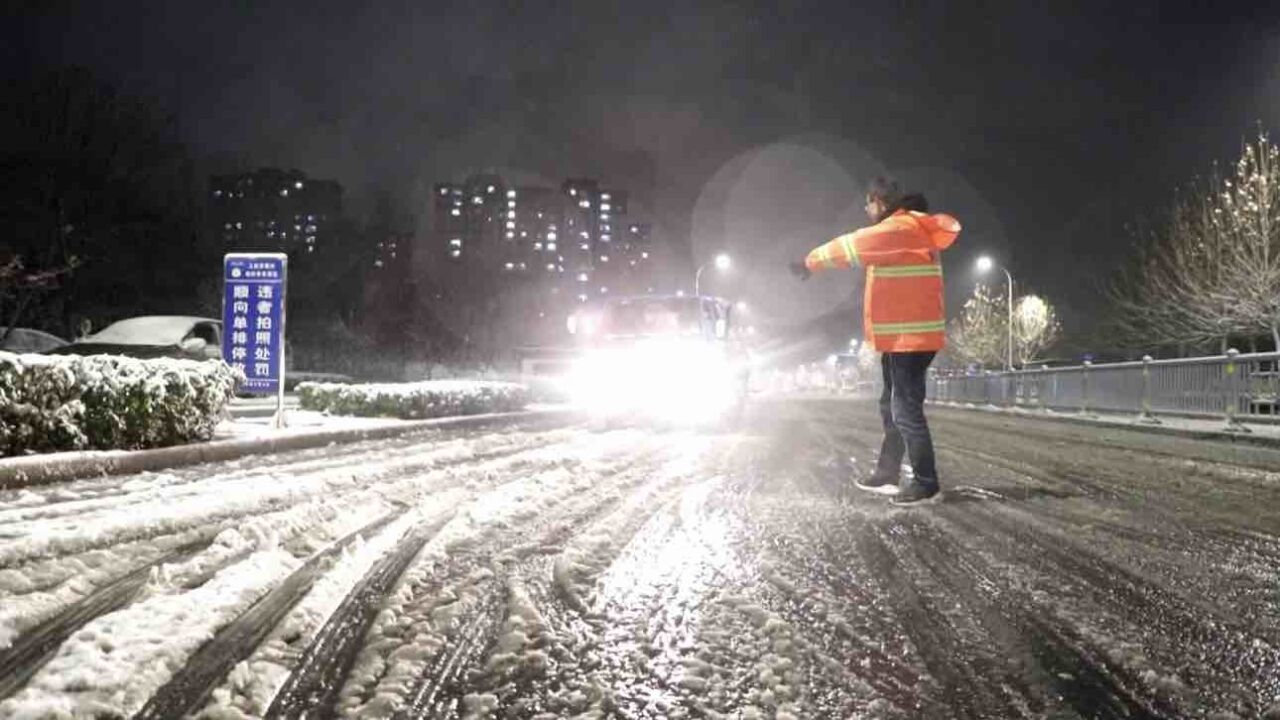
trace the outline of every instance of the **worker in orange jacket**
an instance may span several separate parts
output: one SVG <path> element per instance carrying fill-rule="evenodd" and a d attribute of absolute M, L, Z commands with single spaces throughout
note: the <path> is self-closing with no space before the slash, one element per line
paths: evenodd
<path fill-rule="evenodd" d="M 879 404 L 885 433 L 874 474 L 855 483 L 860 489 L 894 494 L 894 504 L 912 504 L 936 497 L 939 487 L 932 441 L 924 411 L 927 368 L 945 343 L 945 319 L 940 251 L 949 247 L 960 233 L 960 223 L 948 214 L 928 214 L 928 203 L 922 195 L 904 195 L 894 181 L 877 178 L 867 190 L 865 211 L 874 224 L 832 240 L 811 251 L 803 261 L 790 264 L 793 272 L 803 280 L 815 271 L 862 266 L 866 269 L 863 321 L 865 341 L 880 352 L 884 386 Z M 899 482 L 899 472 L 904 455 L 908 455 L 913 472 L 911 479 Z"/>

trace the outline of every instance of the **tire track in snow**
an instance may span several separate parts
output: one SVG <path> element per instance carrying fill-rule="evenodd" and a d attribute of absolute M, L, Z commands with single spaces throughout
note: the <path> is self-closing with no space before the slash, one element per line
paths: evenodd
<path fill-rule="evenodd" d="M 359 453 L 343 453 L 336 457 L 262 468 L 241 469 L 228 473 L 207 472 L 178 483 L 174 475 L 143 473 L 123 481 L 119 492 L 85 498 L 65 499 L 59 502 L 0 509 L 0 524 L 49 520 L 67 516 L 84 516 L 92 512 L 117 509 L 152 501 L 173 502 L 219 492 L 242 483 L 283 476 L 317 476 L 377 464 L 387 468 L 388 473 L 405 473 L 495 460 L 530 450 L 527 437 L 476 450 L 470 447 L 475 441 L 471 439 L 450 440 L 440 444 L 422 446 L 417 450 L 408 452 L 398 443 L 389 447 L 364 450 Z M 396 456 L 398 465 L 387 466 L 387 455 Z"/>
<path fill-rule="evenodd" d="M 61 520 L 54 528 L 37 522 L 19 524 L 30 526 L 22 538 L 0 543 L 0 570 L 19 570 L 28 562 L 90 551 L 129 541 L 149 540 L 272 512 L 284 506 L 315 498 L 333 499 L 385 485 L 403 483 L 405 476 L 420 472 L 447 481 L 449 476 L 474 470 L 482 482 L 484 474 L 524 470 L 526 465 L 549 465 L 559 461 L 545 445 L 520 445 L 498 453 L 493 457 L 468 458 L 458 462 L 437 466 L 431 462 L 420 462 L 417 457 L 385 459 L 371 467 L 360 466 L 308 477 L 281 479 L 273 477 L 252 476 L 239 482 L 210 486 L 209 492 L 187 497 L 184 504 L 177 505 L 154 498 L 126 512 L 110 507 L 102 517 L 91 513 Z M 217 505 L 216 511 L 206 507 L 212 503 Z"/>
<path fill-rule="evenodd" d="M 162 720 L 181 717 L 193 711 L 223 679 L 231 669 L 261 643 L 278 622 L 306 593 L 337 556 L 356 541 L 371 536 L 405 513 L 408 508 L 402 508 L 380 518 L 339 540 L 313 556 L 231 622 L 223 627 L 203 646 L 157 691 L 134 717 L 138 720 Z"/>
<path fill-rule="evenodd" d="M 343 683 L 355 661 L 366 633 L 388 592 L 429 539 L 437 533 L 453 516 L 449 515 L 410 531 L 399 541 L 394 549 L 379 560 L 348 594 L 305 651 L 300 662 L 276 696 L 265 716 L 274 718 L 300 718 L 332 715 Z"/>
<path fill-rule="evenodd" d="M 358 658 L 338 698 L 339 714 L 386 717 L 404 709 L 409 699 L 456 704 L 455 681 L 484 652 L 506 612 L 502 589 L 505 579 L 554 551 L 554 546 L 613 503 L 630 488 L 645 482 L 654 456 L 665 451 L 653 437 L 633 432 L 596 436 L 583 433 L 556 450 L 569 465 L 486 489 L 430 542 L 399 583 L 366 636 Z M 454 641 L 464 636 L 471 640 L 460 647 Z"/>
<path fill-rule="evenodd" d="M 103 586 L 57 615 L 41 623 L 19 637 L 12 646 L 0 653 L 0 700 L 7 698 L 19 690 L 45 663 L 65 640 L 81 627 L 99 616 L 116 610 L 130 603 L 140 592 L 154 570 L 163 565 L 188 559 L 209 546 L 214 537 L 209 536 L 183 546 Z"/>
<path fill-rule="evenodd" d="M 1021 517 L 1015 509 L 984 503 L 971 515 L 948 514 L 946 518 L 969 533 L 984 531 L 1004 538 L 1002 542 L 987 544 L 1004 552 L 1007 561 L 1023 566 L 1018 575 L 1039 577 L 1050 592 L 1045 599 L 1070 599 L 1057 607 L 1066 614 L 1059 634 L 1067 644 L 1088 648 L 1093 655 L 1107 658 L 1105 668 L 1113 677 L 1128 677 L 1127 686 L 1143 688 L 1142 693 L 1180 709 L 1176 715 L 1200 709 L 1236 708 L 1246 716 L 1257 713 L 1280 694 L 1280 648 L 1257 635 L 1256 629 L 1215 612 L 1206 600 L 1184 598 L 1174 590 L 1152 581 L 1062 534 L 1047 531 L 1032 518 Z"/>
<path fill-rule="evenodd" d="M 547 551 L 555 552 L 567 542 L 606 515 L 623 500 L 622 493 L 649 485 L 650 456 L 636 467 L 630 464 L 610 478 L 612 487 L 577 500 L 578 506 L 507 555 L 509 561 L 499 564 L 493 575 L 482 581 L 488 588 L 468 619 L 464 620 L 458 642 L 450 641 L 451 649 L 439 654 L 429 670 L 420 676 L 405 706 L 395 715 L 397 719 L 451 717 L 495 687 L 528 674 L 529 663 L 540 666 L 547 662 L 545 653 L 553 641 L 540 608 L 532 601 L 530 585 L 545 589 L 553 564 Z M 520 654 L 525 651 L 532 651 L 532 658 Z M 668 484 L 670 477 L 657 481 Z M 467 683 L 460 682 L 465 674 Z"/>

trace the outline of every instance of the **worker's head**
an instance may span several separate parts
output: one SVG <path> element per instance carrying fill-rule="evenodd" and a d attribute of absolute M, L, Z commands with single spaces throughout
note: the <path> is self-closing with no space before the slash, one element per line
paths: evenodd
<path fill-rule="evenodd" d="M 878 222 L 889 213 L 890 209 L 897 205 L 902 196 L 901 188 L 895 180 L 881 176 L 872 179 L 867 188 L 864 209 L 869 219 L 873 222 Z"/>

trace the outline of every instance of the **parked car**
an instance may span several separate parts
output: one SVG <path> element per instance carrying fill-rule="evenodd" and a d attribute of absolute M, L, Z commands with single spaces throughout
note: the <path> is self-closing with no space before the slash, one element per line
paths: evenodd
<path fill-rule="evenodd" d="M 53 354 L 74 354 L 79 355 L 110 354 L 141 358 L 172 358 L 202 360 L 222 358 L 222 329 L 220 321 L 208 318 L 185 316 L 140 316 L 119 321 L 94 334 L 53 350 Z"/>
<path fill-rule="evenodd" d="M 46 332 L 28 328 L 13 328 L 5 338 L 4 328 L 0 328 L 0 337 L 4 338 L 0 342 L 0 350 L 15 353 L 45 353 L 68 344 L 66 340 Z"/>

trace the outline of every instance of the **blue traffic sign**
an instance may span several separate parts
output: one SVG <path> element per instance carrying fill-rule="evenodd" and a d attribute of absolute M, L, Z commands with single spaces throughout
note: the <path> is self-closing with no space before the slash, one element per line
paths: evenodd
<path fill-rule="evenodd" d="M 263 394 L 277 393 L 283 389 L 285 360 L 284 338 L 287 256 L 281 253 L 229 253 L 224 256 L 223 343 L 223 358 L 229 365 L 242 371 L 247 379 L 241 391 Z"/>

